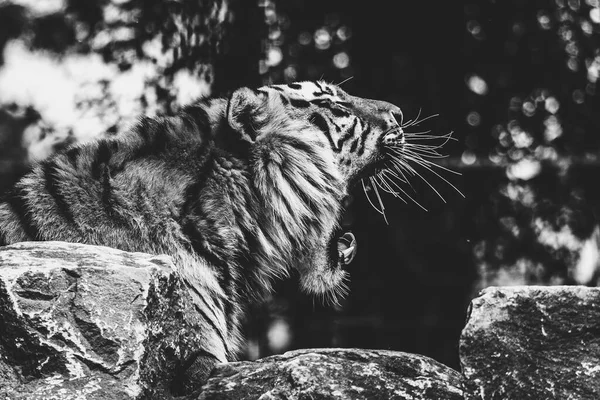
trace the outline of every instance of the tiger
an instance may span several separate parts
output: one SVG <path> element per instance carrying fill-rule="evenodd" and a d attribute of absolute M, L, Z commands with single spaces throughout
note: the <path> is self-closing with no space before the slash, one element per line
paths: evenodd
<path fill-rule="evenodd" d="M 248 304 L 263 301 L 272 290 L 274 281 L 296 274 L 301 288 L 311 295 L 343 296 L 347 290 L 348 266 L 357 252 L 357 240 L 351 232 L 342 232 L 341 223 L 345 201 L 354 185 L 378 174 L 388 173 L 402 179 L 401 170 L 390 167 L 403 162 L 402 153 L 408 151 L 400 107 L 387 102 L 352 96 L 336 85 L 322 81 L 303 81 L 255 88 L 242 87 L 225 96 L 199 99 L 172 115 L 142 117 L 132 128 L 113 137 L 73 145 L 36 164 L 0 201 L 0 246 L 25 241 L 64 241 L 106 246 L 126 251 L 171 255 L 182 280 L 196 293 L 206 316 L 207 342 L 202 350 L 202 382 L 216 363 L 236 360 L 243 342 L 242 325 Z M 384 187 L 392 188 L 390 180 Z"/>

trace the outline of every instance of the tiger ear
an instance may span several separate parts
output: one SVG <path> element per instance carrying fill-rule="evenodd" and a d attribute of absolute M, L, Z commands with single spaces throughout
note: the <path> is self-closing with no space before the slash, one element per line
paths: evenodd
<path fill-rule="evenodd" d="M 227 108 L 227 120 L 230 127 L 235 131 L 239 133 L 242 139 L 251 142 L 255 142 L 257 135 L 257 130 L 256 117 L 266 105 L 266 94 L 244 87 L 234 91 L 229 100 Z"/>

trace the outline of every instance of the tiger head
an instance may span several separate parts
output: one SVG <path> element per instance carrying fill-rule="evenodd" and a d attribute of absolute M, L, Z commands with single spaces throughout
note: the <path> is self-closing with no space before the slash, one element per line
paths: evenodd
<path fill-rule="evenodd" d="M 386 171 L 396 175 L 391 165 L 401 162 L 405 139 L 401 123 L 403 117 L 400 108 L 390 103 L 351 96 L 335 85 L 319 82 L 299 82 L 290 84 L 266 86 L 255 90 L 244 88 L 235 91 L 229 99 L 227 107 L 227 122 L 237 138 L 235 147 L 246 154 L 253 171 L 253 181 L 264 202 L 266 224 L 276 231 L 265 233 L 264 247 L 271 247 L 274 241 L 285 247 L 281 262 L 293 267 L 299 272 L 301 285 L 306 291 L 324 296 L 342 294 L 346 291 L 347 266 L 355 256 L 357 247 L 354 235 L 342 232 L 340 227 L 343 211 L 343 203 L 351 188 L 362 180 Z"/>

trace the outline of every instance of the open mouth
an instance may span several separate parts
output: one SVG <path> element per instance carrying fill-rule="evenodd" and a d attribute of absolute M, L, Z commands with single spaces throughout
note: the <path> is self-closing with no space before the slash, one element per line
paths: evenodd
<path fill-rule="evenodd" d="M 336 270 L 340 268 L 344 269 L 352 262 L 356 255 L 357 251 L 357 240 L 353 233 L 349 231 L 344 232 L 342 229 L 338 229 L 334 233 L 330 242 L 329 249 L 329 257 L 331 261 L 329 265 L 332 270 Z"/>
<path fill-rule="evenodd" d="M 351 202 L 350 196 L 344 200 L 344 211 L 339 222 L 339 228 L 334 231 L 331 238 L 329 247 L 330 253 L 331 267 L 335 268 L 339 267 L 344 268 L 352 262 L 356 255 L 358 246 L 356 237 L 350 230 L 352 223 L 351 213 L 349 209 Z"/>
<path fill-rule="evenodd" d="M 347 232 L 337 239 L 337 247 L 338 255 L 340 262 L 342 266 L 346 266 L 350 264 L 354 258 L 356 254 L 357 250 L 357 242 L 355 236 L 351 232 Z"/>

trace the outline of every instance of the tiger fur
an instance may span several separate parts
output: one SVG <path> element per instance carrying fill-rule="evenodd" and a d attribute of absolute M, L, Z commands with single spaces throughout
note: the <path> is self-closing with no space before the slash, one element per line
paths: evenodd
<path fill-rule="evenodd" d="M 181 276 L 193 290 L 207 317 L 207 365 L 234 359 L 241 343 L 241 323 L 246 305 L 252 301 L 259 301 L 269 293 L 273 279 L 287 277 L 293 269 L 299 273 L 301 287 L 311 294 L 334 293 L 342 289 L 348 275 L 344 268 L 350 257 L 338 249 L 343 201 L 352 185 L 368 174 L 385 158 L 384 144 L 403 142 L 403 133 L 395 118 L 402 115 L 399 108 L 389 103 L 350 96 L 337 86 L 321 82 L 300 82 L 287 85 L 274 85 L 257 89 L 241 88 L 227 98 L 202 99 L 170 117 L 144 118 L 132 129 L 113 138 L 73 146 L 41 162 L 15 186 L 0 204 L 0 245 L 33 240 L 55 240 L 107 246 L 123 250 L 172 256 Z"/>

